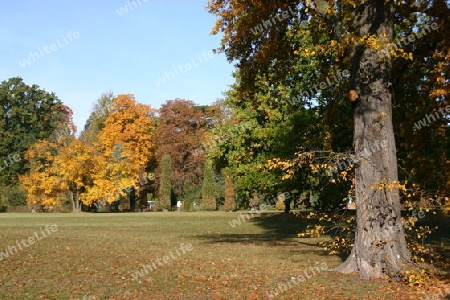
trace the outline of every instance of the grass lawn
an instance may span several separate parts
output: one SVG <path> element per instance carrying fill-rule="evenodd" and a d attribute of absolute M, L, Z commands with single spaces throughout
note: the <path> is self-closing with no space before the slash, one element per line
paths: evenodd
<path fill-rule="evenodd" d="M 204 212 L 192 213 L 176 212 L 162 213 L 97 214 L 81 213 L 77 214 L 11 213 L 0 214 L 0 252 L 10 249 L 9 257 L 0 259 L 0 299 L 270 299 L 267 293 L 284 283 L 288 290 L 279 294 L 275 299 L 424 299 L 414 288 L 381 280 L 365 281 L 356 277 L 323 270 L 324 265 L 330 269 L 342 263 L 340 257 L 327 255 L 321 248 L 316 246 L 317 239 L 297 239 L 296 234 L 307 225 L 304 219 L 278 214 L 260 214 L 233 228 L 228 223 L 238 217 L 239 213 Z M 139 277 L 135 272 L 152 263 L 157 268 Z M 36 236 L 34 245 L 29 242 L 19 250 L 20 240 Z M 303 282 L 291 280 L 305 273 L 310 275 Z M 54 224 L 55 232 L 46 233 L 44 227 Z M 191 251 L 181 251 L 181 244 L 192 245 Z M 317 261 L 321 267 L 315 268 Z M 17 252 L 10 247 L 17 247 Z"/>

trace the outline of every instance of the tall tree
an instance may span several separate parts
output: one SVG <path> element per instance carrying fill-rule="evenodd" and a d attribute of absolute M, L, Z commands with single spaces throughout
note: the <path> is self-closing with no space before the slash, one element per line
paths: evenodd
<path fill-rule="evenodd" d="M 172 181 L 172 170 L 171 155 L 167 154 L 163 156 L 161 163 L 161 173 L 160 177 L 159 196 L 159 200 L 160 206 L 166 209 L 171 209 Z"/>
<path fill-rule="evenodd" d="M 196 106 L 194 102 L 180 99 L 167 101 L 161 108 L 159 112 L 159 121 L 156 138 L 157 149 L 155 154 L 158 162 L 161 162 L 164 155 L 170 154 L 172 161 L 172 167 L 173 173 L 172 177 L 173 189 L 176 197 L 181 197 L 183 193 L 184 180 L 189 179 L 194 184 L 200 184 L 203 172 L 204 164 L 204 154 L 197 155 L 194 150 L 200 148 L 206 125 L 205 114 L 202 108 Z M 155 181 L 159 182 L 158 176 Z"/>
<path fill-rule="evenodd" d="M 396 148 L 392 120 L 391 70 L 392 66 L 391 58 L 387 56 L 380 60 L 379 50 L 364 41 L 373 38 L 378 43 L 384 42 L 389 44 L 393 42 L 395 1 L 387 1 L 371 0 L 357 5 L 348 27 L 358 42 L 356 46 L 349 45 L 350 70 L 350 90 L 346 96 L 354 103 L 354 148 L 356 156 L 361 159 L 355 171 L 356 185 L 357 225 L 355 235 L 355 244 L 349 257 L 338 269 L 344 273 L 357 272 L 364 278 L 379 277 L 388 274 L 394 274 L 410 263 L 410 254 L 407 248 L 403 228 L 397 226 L 401 219 L 397 165 Z M 336 20 L 332 9 L 326 1 L 319 1 L 310 6 L 320 19 L 328 23 L 338 41 L 344 42 L 345 35 L 349 32 L 344 26 L 346 19 Z M 388 145 L 367 155 L 367 151 L 373 151 L 374 146 L 385 141 Z"/>
<path fill-rule="evenodd" d="M 150 166 L 154 153 L 154 139 L 155 125 L 152 119 L 154 112 L 149 105 L 141 104 L 136 102 L 133 95 L 126 94 L 124 95 L 119 95 L 111 107 L 111 111 L 104 123 L 104 127 L 100 132 L 98 136 L 98 140 L 95 144 L 98 154 L 95 172 L 93 181 L 93 185 L 88 187 L 86 193 L 81 197 L 86 204 L 91 204 L 97 200 L 103 199 L 110 203 L 117 201 L 117 195 L 125 196 L 129 196 L 130 189 L 134 187 L 141 200 L 142 204 L 146 206 L 146 192 L 149 186 L 146 182 L 139 180 Z"/>
<path fill-rule="evenodd" d="M 403 228 L 396 225 L 401 222 L 396 150 L 392 120 L 392 59 L 407 59 L 411 56 L 402 49 L 406 39 L 413 40 L 419 36 L 403 36 L 401 31 L 395 35 L 394 28 L 398 11 L 407 10 L 421 14 L 420 18 L 411 20 L 411 26 L 423 29 L 420 38 L 424 38 L 432 31 L 430 22 L 434 20 L 432 7 L 446 7 L 445 1 L 417 1 L 413 4 L 408 2 L 372 0 L 362 2 L 350 0 L 346 1 L 287 1 L 267 2 L 263 5 L 255 5 L 253 1 L 212 0 L 207 8 L 218 17 L 212 33 L 224 32 L 221 47 L 231 61 L 236 60 L 241 76 L 239 86 L 243 102 L 247 98 L 254 99 L 255 85 L 263 78 L 269 85 L 278 86 L 280 80 L 266 76 L 275 68 L 284 69 L 288 60 L 297 55 L 298 59 L 310 59 L 322 73 L 320 84 L 315 83 L 315 91 L 303 94 L 301 99 L 313 99 L 325 89 L 333 73 L 340 69 L 350 69 L 346 96 L 352 102 L 354 123 L 353 146 L 358 162 L 356 166 L 356 187 L 357 223 L 354 246 L 348 260 L 337 269 L 343 273 L 358 272 L 363 278 L 378 277 L 388 274 L 395 274 L 410 263 L 410 255 L 406 245 Z M 313 44 L 304 43 L 296 49 L 292 49 L 292 35 L 293 31 L 312 38 Z M 436 43 L 427 51 L 436 52 Z M 381 142 L 387 147 L 379 147 Z"/>

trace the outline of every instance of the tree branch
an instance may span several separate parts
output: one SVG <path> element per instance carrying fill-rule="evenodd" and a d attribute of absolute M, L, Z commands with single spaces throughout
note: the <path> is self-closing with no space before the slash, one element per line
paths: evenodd
<path fill-rule="evenodd" d="M 338 41 L 343 42 L 342 36 L 349 33 L 347 30 L 338 19 L 337 16 L 328 13 L 329 5 L 326 0 L 305 0 L 305 6 L 309 9 L 313 10 L 321 16 L 322 16 L 325 21 L 329 27 L 333 30 L 336 37 Z"/>

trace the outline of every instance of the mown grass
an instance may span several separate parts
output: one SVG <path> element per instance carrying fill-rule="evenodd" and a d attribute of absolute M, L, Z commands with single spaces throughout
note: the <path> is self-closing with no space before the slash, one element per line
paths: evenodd
<path fill-rule="evenodd" d="M 0 214 L 0 252 L 16 244 L 16 240 L 26 239 L 48 224 L 57 224 L 58 231 L 28 247 L 0 261 L 0 299 L 156 299 L 269 299 L 267 293 L 281 283 L 302 274 L 317 262 L 324 263 L 330 269 L 342 263 L 339 257 L 327 255 L 318 245 L 316 239 L 297 239 L 296 234 L 307 225 L 307 220 L 281 214 L 266 214 L 256 215 L 234 228 L 228 223 L 240 215 L 236 213 L 206 212 L 192 213 L 172 212 L 168 213 L 101 214 Z M 353 275 L 344 275 L 328 271 L 321 271 L 301 284 L 291 284 L 292 288 L 280 294 L 276 299 L 419 299 L 416 289 L 383 280 L 364 281 Z M 149 264 L 180 248 L 181 243 L 192 244 L 193 249 L 135 280 L 132 275 L 145 264 Z"/>

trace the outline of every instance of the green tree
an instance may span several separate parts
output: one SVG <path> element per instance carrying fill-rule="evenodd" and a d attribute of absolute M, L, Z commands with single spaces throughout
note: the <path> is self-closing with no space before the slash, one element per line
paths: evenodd
<path fill-rule="evenodd" d="M 160 206 L 166 209 L 170 209 L 171 207 L 172 182 L 171 184 L 172 177 L 172 169 L 171 156 L 167 154 L 163 156 L 161 163 L 161 171 L 159 191 L 159 198 Z"/>
<path fill-rule="evenodd" d="M 224 102 L 228 104 L 230 112 L 229 118 L 218 124 L 208 133 L 206 141 L 208 158 L 213 162 L 216 169 L 220 170 L 226 168 L 228 173 L 234 178 L 235 192 L 241 201 L 240 206 L 248 206 L 248 199 L 253 197 L 254 192 L 271 194 L 302 187 L 306 189 L 307 177 L 304 170 L 293 178 L 289 180 L 281 181 L 282 171 L 264 168 L 268 160 L 275 158 L 290 158 L 300 149 L 319 149 L 323 147 L 324 130 L 320 128 L 319 124 L 323 123 L 324 116 L 313 109 L 295 109 L 290 111 L 280 106 L 269 108 L 264 106 L 263 102 L 258 106 L 250 101 L 244 102 L 239 100 L 238 87 L 233 86 Z M 269 96 L 260 96 L 265 98 Z"/>
<path fill-rule="evenodd" d="M 316 42 L 303 31 L 313 30 L 307 23 L 299 23 L 292 27 L 284 38 L 290 42 L 273 40 L 267 43 L 282 43 L 285 51 L 270 49 L 271 60 L 258 61 L 256 57 L 252 58 L 260 68 L 246 60 L 239 61 L 250 68 L 239 67 L 235 74 L 236 82 L 227 93 L 224 102 L 228 118 L 211 131 L 211 146 L 207 156 L 213 160 L 217 168 L 228 167 L 235 180 L 236 191 L 239 200 L 252 198 L 255 189 L 260 193 L 275 193 L 295 189 L 309 190 L 309 178 L 319 176 L 304 168 L 288 180 L 279 181 L 283 174 L 278 170 L 262 168 L 268 160 L 275 158 L 289 159 L 299 151 L 340 151 L 351 146 L 352 122 L 350 105 L 337 99 L 336 94 L 342 95 L 345 82 L 341 79 L 335 81 L 333 86 L 319 94 L 315 94 L 310 97 L 304 97 L 311 89 L 310 83 L 323 81 L 322 75 L 317 66 L 323 58 L 301 57 L 295 53 L 300 47 L 311 46 Z M 254 9 L 256 10 L 278 5 L 271 2 Z M 260 16 L 247 20 L 256 24 L 261 22 Z M 238 53 L 235 49 L 227 48 L 233 55 Z M 275 25 L 272 29 L 276 31 L 281 29 Z M 245 207 L 249 203 L 242 203 Z M 257 36 L 262 39 L 266 36 Z M 266 44 L 259 47 L 265 48 Z"/>
<path fill-rule="evenodd" d="M 10 206 L 18 206 L 27 205 L 27 195 L 26 190 L 25 190 L 19 185 L 13 185 L 11 186 L 6 186 L 2 188 L 1 187 L 0 196 L 0 212 L 1 210 L 1 206 L 4 205 L 5 207 Z"/>
<path fill-rule="evenodd" d="M 217 209 L 216 197 L 215 186 L 216 188 L 214 177 L 214 171 L 211 165 L 212 164 L 207 163 L 205 167 L 202 186 L 202 197 L 201 208 L 204 210 L 212 211 Z"/>
<path fill-rule="evenodd" d="M 27 170 L 27 162 L 24 157 L 26 151 L 30 145 L 41 139 L 46 139 L 50 137 L 71 112 L 69 108 L 63 105 L 59 98 L 53 93 L 46 92 L 37 85 L 28 86 L 19 76 L 6 81 L 2 81 L 0 85 L 0 162 L 0 186 L 17 185 L 19 175 L 24 174 Z"/>

